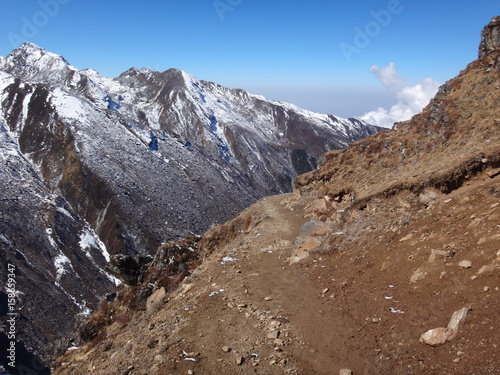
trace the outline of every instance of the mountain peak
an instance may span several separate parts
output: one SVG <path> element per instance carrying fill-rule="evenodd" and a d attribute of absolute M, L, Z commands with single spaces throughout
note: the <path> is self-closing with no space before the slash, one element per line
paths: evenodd
<path fill-rule="evenodd" d="M 6 57 L 0 60 L 0 69 L 19 78 L 36 83 L 42 82 L 54 85 L 65 79 L 68 73 L 77 71 L 76 67 L 71 66 L 66 59 L 60 55 L 55 54 L 46 50 L 31 42 L 27 42 L 15 49 Z"/>
<path fill-rule="evenodd" d="M 13 51 L 30 51 L 35 51 L 48 52 L 48 51 L 41 47 L 31 42 L 25 42 Z"/>
<path fill-rule="evenodd" d="M 26 59 L 30 58 L 32 60 L 41 58 L 45 56 L 55 60 L 59 60 L 64 62 L 65 64 L 70 65 L 61 55 L 55 54 L 31 42 L 27 42 L 12 51 L 7 57 L 7 59 L 18 58 L 22 58 Z"/>
<path fill-rule="evenodd" d="M 135 76 L 141 74 L 148 74 L 152 72 L 153 72 L 153 70 L 149 68 L 146 67 L 140 68 L 133 67 L 121 73 L 119 77 Z"/>

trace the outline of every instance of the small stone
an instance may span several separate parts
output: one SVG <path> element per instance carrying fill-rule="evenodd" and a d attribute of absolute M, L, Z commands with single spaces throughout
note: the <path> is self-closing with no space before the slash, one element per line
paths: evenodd
<path fill-rule="evenodd" d="M 450 203 L 452 200 L 453 199 L 447 199 L 443 202 L 446 204 Z"/>
<path fill-rule="evenodd" d="M 379 323 L 381 320 L 381 318 L 372 318 L 372 322 L 375 323 Z"/>
<path fill-rule="evenodd" d="M 231 348 L 227 346 L 223 346 L 222 348 L 223 352 L 226 352 L 227 353 L 231 351 Z"/>
<path fill-rule="evenodd" d="M 453 255 L 453 253 L 449 251 L 447 251 L 434 249 L 430 251 L 432 252 L 431 253 L 429 257 L 429 261 L 432 262 L 436 260 L 438 256 L 439 257 L 446 258 L 454 256 Z"/>
<path fill-rule="evenodd" d="M 187 374 L 188 372 L 188 375 L 194 375 L 194 372 L 192 370 L 188 370 Z"/>
<path fill-rule="evenodd" d="M 263 299 L 266 301 L 271 301 L 272 299 L 272 297 L 268 297 L 270 296 L 266 297 Z"/>
<path fill-rule="evenodd" d="M 235 362 L 238 365 L 242 365 L 244 361 L 244 357 L 240 355 L 236 357 Z"/>
<path fill-rule="evenodd" d="M 341 369 L 339 375 L 354 375 L 354 374 L 353 370 L 349 369 Z"/>
<path fill-rule="evenodd" d="M 275 339 L 274 342 L 274 344 L 279 346 L 283 346 L 284 343 L 282 339 Z"/>
<path fill-rule="evenodd" d="M 500 168 L 499 168 L 492 170 L 488 172 L 487 171 L 487 175 L 491 178 L 493 178 L 499 175 L 500 175 Z"/>
<path fill-rule="evenodd" d="M 458 265 L 459 267 L 463 268 L 468 269 L 472 267 L 472 263 L 471 262 L 467 260 L 464 260 L 458 263 Z"/>
<path fill-rule="evenodd" d="M 487 286 L 483 288 L 484 293 L 485 292 L 487 292 L 491 289 Z"/>
<path fill-rule="evenodd" d="M 403 237 L 398 241 L 400 242 L 404 242 L 409 240 L 413 238 L 414 236 L 414 234 L 413 233 L 409 233 L 409 234 Z"/>
<path fill-rule="evenodd" d="M 278 330 L 270 332 L 267 336 L 269 339 L 277 339 L 279 337 L 280 331 L 276 331 Z"/>
<path fill-rule="evenodd" d="M 455 363 L 459 363 L 461 359 L 462 358 L 456 358 L 452 361 Z"/>
<path fill-rule="evenodd" d="M 323 295 L 327 293 L 329 290 L 329 288 L 325 288 L 322 292 Z"/>
<path fill-rule="evenodd" d="M 278 316 L 277 318 L 276 316 L 276 321 L 281 322 L 279 323 L 284 324 L 289 323 L 289 319 L 287 317 L 283 316 Z"/>
<path fill-rule="evenodd" d="M 449 333 L 447 328 L 441 327 L 440 328 L 432 329 L 421 335 L 420 342 L 424 343 L 431 346 L 439 346 L 444 344 L 448 341 Z"/>

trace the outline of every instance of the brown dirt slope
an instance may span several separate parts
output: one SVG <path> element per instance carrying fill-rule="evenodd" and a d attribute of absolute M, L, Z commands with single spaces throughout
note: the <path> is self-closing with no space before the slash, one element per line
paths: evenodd
<path fill-rule="evenodd" d="M 322 168 L 297 179 L 295 193 L 262 199 L 226 225 L 213 228 L 202 237 L 163 245 L 138 287 L 123 287 L 114 302 L 104 303 L 102 309 L 86 324 L 87 341 L 58 359 L 55 374 L 128 374 L 339 374 L 341 369 L 350 369 L 357 374 L 500 374 L 499 344 L 500 274 L 500 57 L 494 47 L 443 87 L 423 113 L 389 131 L 365 139 L 342 151 L 328 154 Z M 432 346 L 419 341 L 423 333 L 438 328 L 446 336 L 443 344 Z M 452 337 L 446 328 L 454 312 L 466 307 L 467 314 Z"/>

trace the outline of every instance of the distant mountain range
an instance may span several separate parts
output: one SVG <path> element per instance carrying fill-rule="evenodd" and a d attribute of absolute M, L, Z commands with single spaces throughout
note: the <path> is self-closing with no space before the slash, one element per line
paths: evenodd
<path fill-rule="evenodd" d="M 101 297 L 112 290 L 116 280 L 105 268 L 112 254 L 142 255 L 154 253 L 158 245 L 165 241 L 204 231 L 214 223 L 228 220 L 260 197 L 290 191 L 295 176 L 316 169 L 320 155 L 327 151 L 345 148 L 348 144 L 382 130 L 357 119 L 344 119 L 308 111 L 287 103 L 272 101 L 240 89 L 229 89 L 215 83 L 199 80 L 183 71 L 172 69 L 163 72 L 132 68 L 114 79 L 103 77 L 93 70 L 77 70 L 62 57 L 27 42 L 6 57 L 0 57 L 0 242 L 2 266 L 15 265 L 18 278 L 17 293 L 20 318 L 17 328 L 20 350 L 29 358 L 35 354 L 47 363 L 56 346 L 66 347 L 68 342 L 55 343 L 72 330 L 77 316 L 83 316 L 96 306 Z M 3 348 L 6 343 L 5 334 L 0 334 Z M 7 294 L 0 292 L 0 298 L 5 299 Z"/>

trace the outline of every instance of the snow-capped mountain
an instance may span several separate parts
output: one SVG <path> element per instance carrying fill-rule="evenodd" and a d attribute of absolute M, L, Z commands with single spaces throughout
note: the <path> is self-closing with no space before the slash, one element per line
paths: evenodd
<path fill-rule="evenodd" d="M 325 151 L 343 148 L 351 142 L 379 130 L 358 120 L 338 118 L 306 111 L 290 104 L 270 101 L 242 90 L 229 89 L 210 82 L 200 81 L 181 70 L 171 69 L 161 73 L 145 69 L 131 69 L 115 79 L 104 78 L 92 70 L 78 71 L 59 56 L 27 43 L 6 57 L 0 69 L 7 74 L 2 81 L 2 106 L 9 129 L 20 142 L 20 149 L 39 169 L 47 186 L 62 193 L 78 214 L 83 215 L 114 254 L 125 249 L 134 253 L 149 251 L 148 244 L 179 236 L 189 231 L 201 232 L 213 222 L 225 220 L 261 196 L 290 191 L 293 178 L 316 167 L 316 159 Z M 103 226 L 114 219 L 120 228 L 103 233 Z M 119 233 L 122 238 L 118 243 L 110 238 Z"/>
<path fill-rule="evenodd" d="M 191 233 L 201 233 L 213 223 L 225 221 L 262 196 L 290 191 L 292 181 L 297 175 L 314 169 L 321 154 L 329 150 L 345 148 L 349 143 L 381 130 L 356 119 L 344 119 L 303 110 L 291 104 L 272 101 L 240 89 L 229 89 L 213 83 L 199 80 L 183 71 L 172 69 L 163 72 L 132 68 L 113 80 L 90 69 L 78 70 L 61 57 L 27 42 L 0 61 L 0 146 L 2 162 L 0 169 L 2 196 L 0 207 L 2 217 L 0 243 L 3 263 L 14 262 L 26 281 L 24 294 L 42 284 L 39 298 L 31 297 L 34 306 L 40 305 L 55 290 L 62 295 L 54 309 L 73 313 L 95 305 L 97 298 L 112 286 L 114 280 L 103 270 L 109 254 L 123 253 L 132 255 L 152 253 L 161 242 Z M 61 322 L 32 314 L 28 319 L 42 321 L 54 330 Z M 26 333 L 27 346 L 37 347 L 33 334 L 48 334 L 41 330 Z M 54 336 L 63 336 L 63 329 Z"/>

